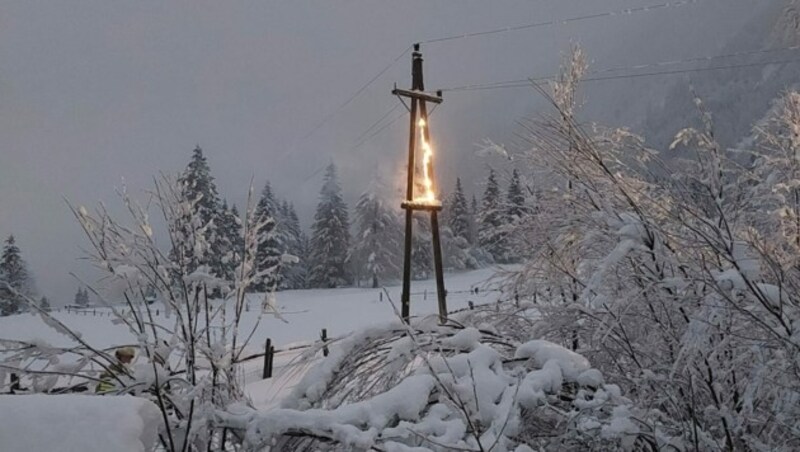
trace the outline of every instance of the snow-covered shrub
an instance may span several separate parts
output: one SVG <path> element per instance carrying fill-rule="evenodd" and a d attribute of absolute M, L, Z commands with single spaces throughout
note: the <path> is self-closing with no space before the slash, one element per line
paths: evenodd
<path fill-rule="evenodd" d="M 615 385 L 606 384 L 601 373 L 582 356 L 553 343 L 540 340 L 520 342 L 496 333 L 513 319 L 530 317 L 531 312 L 508 305 L 463 313 L 444 326 L 432 318 L 413 322 L 411 326 L 396 323 L 353 334 L 303 379 L 281 409 L 264 412 L 246 411 L 225 416 L 230 427 L 246 431 L 245 446 L 257 450 L 375 450 L 398 451 L 449 450 L 603 450 L 623 448 L 653 449 L 662 442 L 653 435 L 651 427 L 638 419 L 638 411 Z"/>
<path fill-rule="evenodd" d="M 242 223 L 242 249 L 230 249 L 229 254 L 236 253 L 237 268 L 232 279 L 218 278 L 208 266 L 196 263 L 207 261 L 206 254 L 218 252 L 210 245 L 206 231 L 214 220 L 205 221 L 195 208 L 198 199 L 187 199 L 180 181 L 165 177 L 156 181 L 149 206 L 154 207 L 167 231 L 158 235 L 150 218 L 151 211 L 142 207 L 123 190 L 120 195 L 129 215 L 128 222 L 117 221 L 102 205 L 93 213 L 80 206 L 72 209 L 89 242 L 88 259 L 104 276 L 99 287 L 93 290 L 98 300 L 112 312 L 116 323 L 125 325 L 136 340 L 132 347 L 138 357 L 131 366 L 122 365 L 113 351 L 96 348 L 30 299 L 28 304 L 46 324 L 69 338 L 73 345 L 61 348 L 42 343 L 4 342 L 1 369 L 25 376 L 33 392 L 48 392 L 55 386 L 81 386 L 91 391 L 109 386 L 101 391 L 107 395 L 129 394 L 151 400 L 161 411 L 162 424 L 159 436 L 161 447 L 170 451 L 218 450 L 238 442 L 234 434 L 218 426 L 216 412 L 244 399 L 237 363 L 260 320 L 260 313 L 251 331 L 240 326 L 246 304 L 246 292 L 276 271 L 274 267 L 260 269 L 257 264 L 257 252 L 262 230 L 273 219 L 255 215 L 255 203 L 249 201 Z M 161 309 L 168 318 L 174 319 L 172 325 L 157 322 L 155 309 Z M 267 293 L 264 300 L 264 313 L 274 309 L 273 293 Z M 169 239 L 169 250 L 160 245 L 157 237 Z M 211 299 L 214 292 L 223 294 L 223 299 Z M 216 255 L 216 259 L 230 260 L 233 256 Z"/>
<path fill-rule="evenodd" d="M 796 94 L 788 95 L 772 119 L 764 123 L 759 147 L 747 164 L 741 152 L 723 149 L 715 142 L 712 118 L 698 99 L 700 126 L 678 132 L 674 145 L 688 148 L 693 159 L 663 159 L 629 131 L 579 123 L 575 116 L 577 82 L 585 65 L 577 53 L 550 96 L 555 112 L 526 123 L 530 149 L 522 158 L 532 173 L 548 174 L 552 189 L 541 191 L 537 212 L 521 219 L 515 232 L 530 245 L 524 267 L 507 282 L 510 288 L 538 302 L 541 320 L 532 327 L 533 334 L 581 352 L 639 407 L 646 422 L 663 422 L 662 433 L 676 439 L 671 444 L 678 449 L 794 450 L 800 447 L 799 411 L 800 387 L 800 268 L 797 264 L 800 235 L 796 224 L 800 195 L 798 179 L 798 141 L 794 136 L 800 125 Z"/>

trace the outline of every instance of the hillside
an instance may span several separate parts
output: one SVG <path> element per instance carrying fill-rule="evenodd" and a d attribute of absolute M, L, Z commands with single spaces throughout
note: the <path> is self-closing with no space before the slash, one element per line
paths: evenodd
<path fill-rule="evenodd" d="M 797 49 L 792 49 L 730 58 L 706 63 L 703 67 L 708 68 L 727 66 L 752 65 L 747 67 L 689 73 L 679 77 L 661 102 L 653 102 L 649 105 L 647 115 L 634 127 L 646 137 L 650 145 L 658 149 L 666 149 L 677 131 L 688 126 L 697 125 L 698 114 L 692 99 L 695 95 L 701 98 L 714 118 L 716 137 L 724 147 L 734 146 L 749 133 L 754 123 L 764 115 L 776 97 L 795 84 L 798 63 L 762 64 L 766 62 L 791 60 L 797 57 Z M 795 1 L 771 1 L 755 6 L 751 22 L 720 50 L 719 55 L 735 54 L 745 52 L 793 47 L 799 44 L 797 7 Z"/>

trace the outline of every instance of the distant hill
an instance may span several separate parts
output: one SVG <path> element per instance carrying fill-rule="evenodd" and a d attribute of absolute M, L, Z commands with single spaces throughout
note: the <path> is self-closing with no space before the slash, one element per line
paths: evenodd
<path fill-rule="evenodd" d="M 651 102 L 641 121 L 633 127 L 646 137 L 650 146 L 662 150 L 666 149 L 678 130 L 698 124 L 698 114 L 693 102 L 693 92 L 702 99 L 714 118 L 716 137 L 724 147 L 732 147 L 750 135 L 753 124 L 763 117 L 777 97 L 800 81 L 800 62 L 784 64 L 765 65 L 687 74 L 675 82 L 661 102 Z M 795 0 L 776 0 L 767 2 L 755 2 L 753 16 L 749 23 L 725 45 L 720 54 L 781 48 L 800 45 L 800 8 Z M 715 67 L 781 60 L 800 59 L 800 49 L 723 59 L 707 63 L 705 67 Z M 686 68 L 704 66 L 690 65 Z"/>

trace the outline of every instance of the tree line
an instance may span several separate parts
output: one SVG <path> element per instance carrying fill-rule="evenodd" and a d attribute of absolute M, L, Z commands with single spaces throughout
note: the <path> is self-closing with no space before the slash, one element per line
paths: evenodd
<path fill-rule="evenodd" d="M 351 223 L 350 210 L 343 197 L 335 163 L 326 168 L 319 200 L 309 234 L 301 226 L 294 204 L 277 196 L 268 181 L 260 191 L 254 215 L 265 224 L 259 231 L 256 264 L 265 275 L 250 291 L 265 292 L 306 288 L 334 288 L 370 284 L 373 288 L 400 278 L 403 260 L 403 228 L 399 201 L 389 200 L 378 186 L 370 187 L 358 198 Z M 480 201 L 473 195 L 469 202 L 459 177 L 452 192 L 444 195 L 441 233 L 445 267 L 451 270 L 477 269 L 495 263 L 519 262 L 521 248 L 514 246 L 512 228 L 531 209 L 526 199 L 531 191 L 522 185 L 518 172 L 514 169 L 503 193 L 496 171 L 490 169 Z M 181 240 L 171 240 L 170 260 L 184 262 L 191 272 L 205 272 L 221 280 L 232 280 L 241 262 L 244 244 L 241 216 L 237 205 L 220 196 L 207 159 L 199 146 L 195 148 L 186 169 L 177 177 L 184 217 L 204 225 L 198 230 L 173 231 Z M 12 235 L 5 242 L 0 264 L 0 316 L 27 311 L 27 305 L 22 302 L 19 295 L 34 296 L 36 291 L 31 274 Z M 414 216 L 414 236 L 412 241 L 413 279 L 427 279 L 433 273 L 430 219 L 422 213 Z M 83 288 L 78 288 L 74 301 L 75 306 L 89 306 L 89 293 Z M 190 233 L 202 233 L 192 243 L 203 243 L 208 249 L 184 248 Z M 41 296 L 40 306 L 50 309 L 49 299 Z"/>
<path fill-rule="evenodd" d="M 369 188 L 359 197 L 354 207 L 352 221 L 350 209 L 344 199 L 336 165 L 332 163 L 326 169 L 313 221 L 308 233 L 301 227 L 294 204 L 278 197 L 269 182 L 265 183 L 257 201 L 256 216 L 268 223 L 260 232 L 257 257 L 258 266 L 272 275 L 252 290 L 259 291 L 316 288 L 332 288 L 368 284 L 375 287 L 400 278 L 403 255 L 403 231 L 399 208 L 376 187 Z M 513 263 L 519 260 L 512 242 L 511 227 L 528 209 L 526 191 L 516 170 L 512 172 L 504 193 L 501 188 L 496 171 L 490 169 L 480 203 L 474 195 L 469 203 L 459 177 L 451 194 L 443 196 L 442 243 L 446 267 L 452 270 L 474 269 L 495 263 Z M 237 207 L 219 196 L 207 159 L 198 146 L 179 180 L 192 213 L 205 224 L 204 234 L 211 250 L 202 261 L 193 259 L 191 249 L 186 253 L 192 264 L 190 269 L 207 268 L 217 277 L 228 280 L 239 264 L 241 253 L 241 223 Z M 431 229 L 426 215 L 415 216 L 412 259 L 413 278 L 424 279 L 432 273 Z"/>

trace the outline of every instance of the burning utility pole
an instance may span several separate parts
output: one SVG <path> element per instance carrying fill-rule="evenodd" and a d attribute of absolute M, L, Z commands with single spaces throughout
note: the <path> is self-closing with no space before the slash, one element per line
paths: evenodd
<path fill-rule="evenodd" d="M 444 285 L 442 258 L 438 218 L 438 212 L 442 210 L 442 203 L 436 199 L 427 102 L 438 104 L 442 102 L 441 91 L 432 94 L 424 91 L 422 57 L 419 44 L 415 44 L 412 56 L 412 90 L 394 89 L 391 94 L 410 99 L 410 118 L 408 168 L 406 200 L 401 205 L 406 212 L 405 219 L 405 239 L 402 295 L 401 299 L 403 320 L 408 324 L 410 316 L 410 295 L 413 215 L 415 211 L 429 212 L 431 217 L 432 240 L 440 322 L 444 323 L 447 319 L 446 292 Z M 415 155 L 417 140 L 417 129 L 420 129 L 420 138 L 423 155 L 423 182 L 424 194 L 414 197 Z"/>

